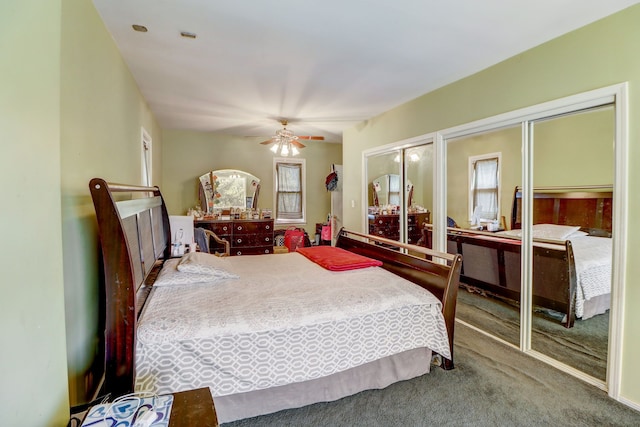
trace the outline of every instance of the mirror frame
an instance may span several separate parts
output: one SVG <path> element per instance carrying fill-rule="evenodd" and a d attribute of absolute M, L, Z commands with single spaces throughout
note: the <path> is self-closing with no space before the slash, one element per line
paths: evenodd
<path fill-rule="evenodd" d="M 206 214 L 213 214 L 215 209 L 246 208 L 257 208 L 261 180 L 254 175 L 244 171 L 233 169 L 222 169 L 208 172 L 198 177 L 199 199 L 201 209 Z M 233 177 L 244 178 L 245 184 L 245 201 L 242 206 L 220 205 L 215 202 L 223 196 L 218 192 L 219 186 L 218 178 L 235 178 Z"/>

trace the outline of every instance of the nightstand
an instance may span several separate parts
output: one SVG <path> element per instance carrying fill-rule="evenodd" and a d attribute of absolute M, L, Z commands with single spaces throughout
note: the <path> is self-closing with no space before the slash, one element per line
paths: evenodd
<path fill-rule="evenodd" d="M 193 426 L 206 427 L 216 427 L 219 425 L 212 397 L 209 388 L 202 388 L 198 389 L 173 393 L 174 400 L 169 420 L 169 427 L 189 427 Z"/>

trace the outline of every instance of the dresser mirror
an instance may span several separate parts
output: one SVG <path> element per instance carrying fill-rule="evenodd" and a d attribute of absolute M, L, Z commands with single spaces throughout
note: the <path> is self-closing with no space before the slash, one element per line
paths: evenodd
<path fill-rule="evenodd" d="M 229 169 L 209 171 L 198 178 L 200 206 L 204 213 L 211 214 L 216 210 L 235 208 L 257 208 L 258 199 L 260 187 L 260 179 L 253 175 L 244 171 Z"/>

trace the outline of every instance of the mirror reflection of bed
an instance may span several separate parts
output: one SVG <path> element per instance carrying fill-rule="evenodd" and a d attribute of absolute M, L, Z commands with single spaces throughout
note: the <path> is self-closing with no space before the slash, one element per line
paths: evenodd
<path fill-rule="evenodd" d="M 589 344 L 599 356 L 592 356 L 597 361 L 578 361 L 590 372 L 601 376 L 605 370 L 608 323 L 608 311 L 610 306 L 612 246 L 612 187 L 591 186 L 565 189 L 559 188 L 534 189 L 533 202 L 533 281 L 534 333 L 561 335 L 564 339 Z M 447 235 L 448 252 L 461 254 L 464 260 L 460 286 L 469 292 L 461 292 L 459 298 L 476 308 L 477 313 L 467 313 L 462 304 L 459 309 L 461 319 L 468 316 L 481 326 L 495 332 L 506 334 L 519 334 L 518 322 L 520 294 L 522 193 L 520 188 L 516 188 L 513 196 L 511 221 L 508 230 L 494 233 L 457 228 L 449 228 Z M 557 347 L 548 347 L 542 339 L 536 342 L 544 349 L 559 354 Z M 496 312 L 508 326 L 496 327 Z M 431 225 L 423 228 L 423 233 L 430 242 Z M 485 318 L 483 312 L 493 313 Z"/>

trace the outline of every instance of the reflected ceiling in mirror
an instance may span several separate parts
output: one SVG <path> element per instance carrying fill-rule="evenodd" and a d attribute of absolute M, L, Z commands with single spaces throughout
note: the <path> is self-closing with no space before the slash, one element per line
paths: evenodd
<path fill-rule="evenodd" d="M 216 209 L 241 208 L 257 208 L 257 204 L 260 185 L 260 179 L 253 175 L 244 171 L 229 169 L 210 171 L 198 178 L 199 188 L 199 194 L 201 207 L 204 212 L 209 214 L 213 213 Z"/>

